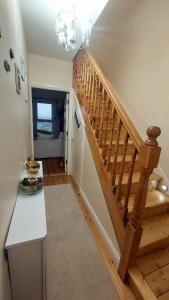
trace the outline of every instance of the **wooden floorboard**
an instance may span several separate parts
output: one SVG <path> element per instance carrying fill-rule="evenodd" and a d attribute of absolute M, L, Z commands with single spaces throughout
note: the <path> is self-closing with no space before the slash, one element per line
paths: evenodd
<path fill-rule="evenodd" d="M 44 176 L 49 176 L 58 174 L 63 173 L 65 173 L 64 160 L 64 158 L 63 157 L 60 157 L 56 158 L 50 158 L 36 159 L 42 161 L 43 167 Z"/>
<path fill-rule="evenodd" d="M 163 294 L 169 290 L 169 264 L 165 266 L 156 271 L 153 272 L 149 274 L 144 277 L 146 281 L 153 291 L 154 293 L 157 297 Z"/>
<path fill-rule="evenodd" d="M 142 275 L 139 271 L 137 267 L 133 267 L 129 269 L 128 274 L 129 278 L 128 278 L 130 285 L 135 293 L 136 297 L 137 300 L 155 300 L 157 299 L 155 295 L 150 287 Z"/>
<path fill-rule="evenodd" d="M 158 300 L 169 300 L 169 291 L 163 294 L 158 297 Z"/>
<path fill-rule="evenodd" d="M 158 270 L 162 267 L 168 264 L 169 264 L 169 246 L 168 246 L 155 250 L 150 253 L 144 255 L 137 260 L 137 266 L 142 274 L 143 274 L 143 276 L 147 275 L 153 272 Z"/>
<path fill-rule="evenodd" d="M 55 185 L 68 183 L 70 182 L 69 180 L 69 176 L 68 176 L 65 174 L 59 174 L 57 175 L 45 176 L 44 179 L 44 185 L 48 186 L 51 185 Z"/>
<path fill-rule="evenodd" d="M 138 258 L 137 265 L 137 266 L 143 277 L 145 281 L 151 289 L 157 298 L 161 300 L 169 300 L 169 245 L 165 246 L 167 247 L 162 247 L 142 256 L 142 257 Z"/>

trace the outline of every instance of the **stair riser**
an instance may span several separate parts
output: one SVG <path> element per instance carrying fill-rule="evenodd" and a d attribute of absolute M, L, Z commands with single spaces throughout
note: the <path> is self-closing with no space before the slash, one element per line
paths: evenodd
<path fill-rule="evenodd" d="M 131 145 L 129 144 L 127 148 L 126 155 L 129 155 L 133 153 L 133 145 Z M 119 155 L 123 154 L 124 150 L 124 145 L 120 144 L 119 143 L 118 150 L 118 155 Z M 113 144 L 111 150 L 111 155 L 114 155 L 116 148 L 115 144 L 114 146 Z M 108 144 L 105 148 L 105 151 L 108 152 L 109 148 Z"/>
<path fill-rule="evenodd" d="M 105 136 L 105 134 L 104 130 L 101 136 L 102 136 L 102 140 L 103 142 L 106 138 L 107 141 L 110 141 L 111 136 L 110 129 Z M 120 136 L 119 140 L 120 140 L 124 141 L 125 137 L 125 135 L 126 135 L 124 131 L 123 130 L 120 134 Z M 116 143 L 118 135 L 118 131 L 115 131 L 113 137 L 113 141 L 115 141 Z M 95 137 L 98 138 L 99 138 L 100 134 L 99 136 L 98 130 L 95 134 Z"/>
<path fill-rule="evenodd" d="M 154 249 L 158 249 L 169 244 L 169 237 L 165 237 L 167 238 L 162 239 L 157 242 L 152 243 L 140 248 L 139 251 L 138 256 L 141 256 L 147 253 L 151 253 L 149 252 L 156 250 Z"/>
<path fill-rule="evenodd" d="M 135 194 L 137 190 L 138 186 L 138 182 L 135 182 L 131 184 L 130 193 L 131 194 Z M 128 185 L 127 184 L 123 184 L 121 188 L 121 196 L 125 196 L 126 194 Z"/>
<path fill-rule="evenodd" d="M 125 162 L 124 167 L 124 173 L 129 173 L 131 168 L 132 162 Z M 121 162 L 117 162 L 116 167 L 116 172 L 117 174 L 120 173 L 121 167 Z M 139 171 L 140 169 L 139 164 L 140 163 L 136 162 L 134 167 L 134 171 Z M 113 167 L 113 163 L 109 163 L 108 171 L 110 172 L 111 171 Z"/>
<path fill-rule="evenodd" d="M 104 130 L 101 135 L 101 132 L 100 134 L 98 130 L 95 130 L 95 135 L 96 139 L 100 139 L 101 138 L 103 142 L 104 145 L 106 139 L 108 143 L 109 142 L 111 137 L 110 131 L 107 132 L 107 134 L 105 134 Z M 112 142 L 116 143 L 117 141 L 118 136 L 118 132 L 116 132 L 118 131 L 114 132 Z M 121 132 L 120 134 L 119 141 L 124 141 L 126 134 L 125 132 Z M 130 146 L 132 145 L 128 143 L 128 146 Z"/>
<path fill-rule="evenodd" d="M 158 205 L 153 207 L 149 207 L 145 208 L 145 211 L 143 217 L 144 219 L 158 215 L 168 212 L 169 212 L 169 208 L 168 204 L 165 203 L 165 204 Z M 128 213 L 128 219 L 131 219 L 132 213 L 132 211 Z"/>

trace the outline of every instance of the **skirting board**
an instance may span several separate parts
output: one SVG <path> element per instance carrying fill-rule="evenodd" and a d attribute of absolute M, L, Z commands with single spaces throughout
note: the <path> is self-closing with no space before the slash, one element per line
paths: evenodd
<path fill-rule="evenodd" d="M 117 268 L 118 268 L 120 259 L 120 255 L 118 253 L 109 237 L 106 232 L 104 228 L 99 219 L 95 213 L 95 212 L 89 201 L 81 187 L 80 189 L 80 193 L 85 204 L 91 215 L 92 216 L 95 223 L 100 233 L 106 244 L 109 251 L 112 256 L 113 261 L 116 267 Z"/>

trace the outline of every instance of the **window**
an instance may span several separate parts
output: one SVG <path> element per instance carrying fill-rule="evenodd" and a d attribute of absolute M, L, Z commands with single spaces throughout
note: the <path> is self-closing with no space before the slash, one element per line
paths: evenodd
<path fill-rule="evenodd" d="M 52 134 L 53 132 L 52 115 L 52 104 L 46 103 L 37 103 L 37 132 L 45 133 L 48 134 Z"/>

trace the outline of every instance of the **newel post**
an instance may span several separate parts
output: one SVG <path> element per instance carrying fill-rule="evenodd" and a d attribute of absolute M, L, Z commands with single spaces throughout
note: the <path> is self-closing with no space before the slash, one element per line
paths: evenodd
<path fill-rule="evenodd" d="M 141 223 L 146 203 L 146 197 L 149 179 L 150 176 L 153 171 L 158 165 L 161 149 L 158 145 L 157 138 L 160 135 L 161 131 L 159 127 L 152 126 L 147 129 L 147 134 L 148 138 L 145 142 L 141 147 L 139 152 L 140 174 L 139 184 L 137 190 L 134 201 L 133 211 L 131 219 L 127 224 L 126 228 L 126 232 L 125 239 L 120 261 L 118 272 L 123 281 L 125 281 L 127 273 L 128 268 L 134 265 L 136 261 L 143 229 L 142 228 Z"/>

